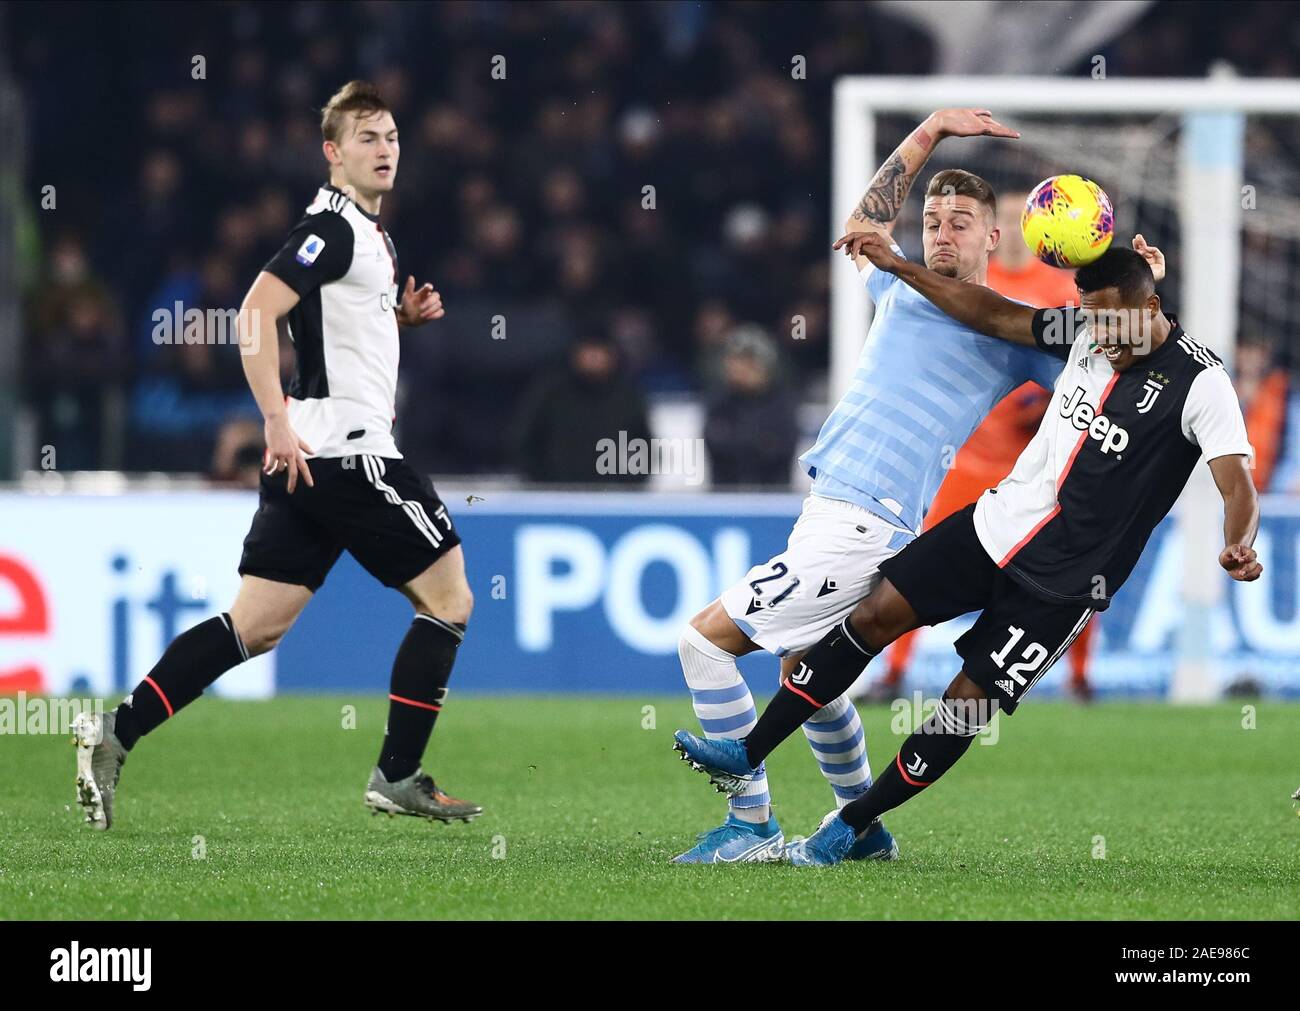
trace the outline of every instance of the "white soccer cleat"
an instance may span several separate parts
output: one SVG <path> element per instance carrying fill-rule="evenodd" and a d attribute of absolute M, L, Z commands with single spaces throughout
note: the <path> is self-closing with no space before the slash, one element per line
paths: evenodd
<path fill-rule="evenodd" d="M 100 715 L 82 712 L 76 717 L 72 727 L 74 744 L 77 748 L 77 799 L 86 816 L 86 823 L 99 830 L 106 830 L 112 826 L 115 792 L 127 753 L 114 732 L 115 716 L 112 712 Z"/>

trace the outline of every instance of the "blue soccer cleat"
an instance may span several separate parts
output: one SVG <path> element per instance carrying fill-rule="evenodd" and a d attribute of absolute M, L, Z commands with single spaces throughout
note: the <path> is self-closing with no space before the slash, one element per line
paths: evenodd
<path fill-rule="evenodd" d="M 823 819 L 821 826 L 813 835 L 790 844 L 786 850 L 786 858 L 793 866 L 831 866 L 846 861 L 857 840 L 855 831 L 835 811 Z"/>
<path fill-rule="evenodd" d="M 671 862 L 675 864 L 704 864 L 754 862 L 775 862 L 781 860 L 784 850 L 784 837 L 774 816 L 762 825 L 746 822 L 729 813 L 724 824 L 697 836 L 699 842 L 689 850 L 675 857 Z"/>
<path fill-rule="evenodd" d="M 848 856 L 849 860 L 895 860 L 899 858 L 897 843 L 878 817 L 862 832 L 858 834 L 858 838 Z M 870 789 L 869 783 L 857 791 L 853 799 L 858 799 Z M 824 817 L 819 827 L 824 827 L 827 821 L 836 815 L 839 811 L 831 811 Z"/>
<path fill-rule="evenodd" d="M 899 859 L 899 849 L 892 835 L 883 825 L 880 819 L 876 819 L 863 832 L 859 834 L 848 855 L 848 860 L 875 860 L 890 861 Z"/>
<path fill-rule="evenodd" d="M 732 797 L 739 795 L 750 782 L 758 769 L 751 766 L 742 740 L 722 739 L 711 740 L 699 737 L 684 730 L 677 730 L 674 735 L 673 747 L 692 768 L 705 773 L 718 791 Z"/>

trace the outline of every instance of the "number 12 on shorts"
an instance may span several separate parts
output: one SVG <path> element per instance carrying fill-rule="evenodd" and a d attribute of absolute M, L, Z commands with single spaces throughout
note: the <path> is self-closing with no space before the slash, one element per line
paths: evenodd
<path fill-rule="evenodd" d="M 1021 652 L 1022 661 L 1012 664 L 1010 668 L 1006 668 L 1007 675 L 1024 688 L 1028 683 L 1023 675 L 1027 673 L 1032 675 L 1048 656 L 1048 651 L 1041 643 L 1029 642 Z M 1024 629 L 1013 626 L 1008 626 L 1010 637 L 1006 644 L 998 651 L 990 653 L 990 657 L 1000 668 L 1004 668 L 1009 653 L 1020 641 L 1025 634 Z"/>

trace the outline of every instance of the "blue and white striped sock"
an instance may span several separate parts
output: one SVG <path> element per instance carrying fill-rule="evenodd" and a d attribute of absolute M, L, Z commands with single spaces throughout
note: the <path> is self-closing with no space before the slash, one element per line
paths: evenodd
<path fill-rule="evenodd" d="M 694 709 L 706 737 L 712 739 L 741 739 L 748 735 L 756 724 L 758 716 L 753 698 L 736 665 L 736 657 L 712 643 L 692 626 L 687 625 L 679 642 L 679 656 L 686 682 L 691 693 Z M 748 822 L 766 823 L 770 816 L 770 799 L 764 766 L 758 772 L 740 795 L 729 800 L 730 810 L 739 818 Z"/>
<path fill-rule="evenodd" d="M 867 790 L 872 784 L 864 731 L 858 712 L 849 698 L 845 694 L 825 706 L 803 724 L 803 729 L 824 776 L 832 788 L 836 799 L 837 808 L 842 808 Z"/>

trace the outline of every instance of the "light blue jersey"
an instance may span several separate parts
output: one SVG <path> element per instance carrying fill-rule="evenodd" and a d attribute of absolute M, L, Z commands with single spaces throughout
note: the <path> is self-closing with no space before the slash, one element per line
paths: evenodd
<path fill-rule="evenodd" d="M 875 315 L 850 386 L 823 425 L 814 446 L 800 457 L 800 463 L 814 479 L 813 492 L 826 497 L 853 502 L 912 531 L 919 531 L 923 517 L 961 446 L 997 403 L 1023 382 L 1032 380 L 1052 390 L 1062 362 L 1044 352 L 977 333 L 949 317 L 895 275 L 869 267 L 862 273 L 875 305 Z"/>

